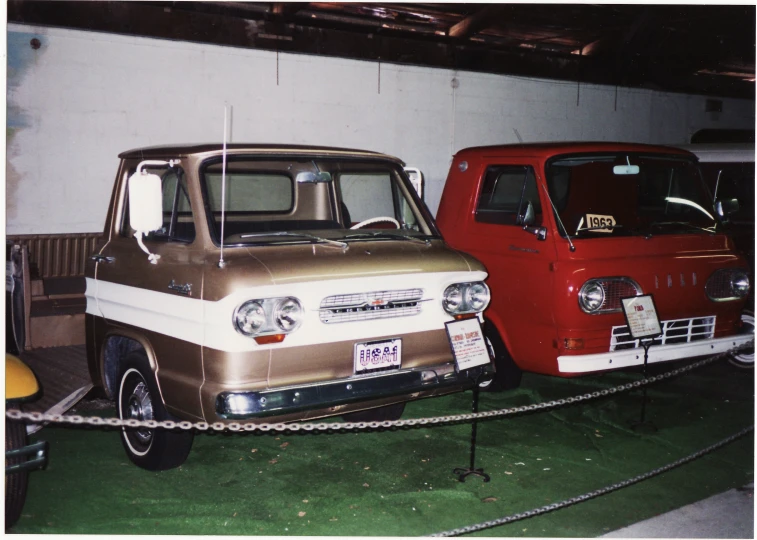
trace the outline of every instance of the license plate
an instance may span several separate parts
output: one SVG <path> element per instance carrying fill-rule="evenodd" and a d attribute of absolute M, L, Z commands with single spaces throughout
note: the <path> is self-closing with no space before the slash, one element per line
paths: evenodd
<path fill-rule="evenodd" d="M 355 344 L 354 349 L 354 372 L 357 374 L 382 369 L 386 369 L 399 368 L 401 364 L 401 338 L 395 339 Z"/>

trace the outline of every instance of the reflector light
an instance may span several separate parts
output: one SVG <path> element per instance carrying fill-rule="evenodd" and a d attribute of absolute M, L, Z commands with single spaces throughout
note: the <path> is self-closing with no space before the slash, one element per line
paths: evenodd
<path fill-rule="evenodd" d="M 564 348 L 567 350 L 579 350 L 584 348 L 584 340 L 581 338 L 564 338 Z"/>
<path fill-rule="evenodd" d="M 254 338 L 257 343 L 262 345 L 264 344 L 279 343 L 283 341 L 285 337 L 285 334 L 271 334 L 273 335 L 259 336 Z"/>

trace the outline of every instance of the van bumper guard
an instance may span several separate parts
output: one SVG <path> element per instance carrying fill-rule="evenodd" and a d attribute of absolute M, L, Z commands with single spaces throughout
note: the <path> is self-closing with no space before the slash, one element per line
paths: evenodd
<path fill-rule="evenodd" d="M 45 441 L 40 441 L 23 447 L 10 450 L 6 450 L 5 455 L 6 463 L 10 460 L 21 457 L 22 461 L 16 464 L 5 466 L 5 474 L 11 474 L 23 471 L 32 471 L 38 469 L 43 469 L 47 466 L 48 448 L 48 443 Z"/>
<path fill-rule="evenodd" d="M 731 349 L 745 344 L 754 339 L 754 335 L 750 333 L 686 343 L 669 345 L 652 345 L 648 352 L 648 363 L 656 363 L 697 357 L 706 355 L 723 353 Z M 644 364 L 644 353 L 643 348 L 635 348 L 603 353 L 580 355 L 562 355 L 557 358 L 559 372 L 564 373 L 585 373 L 611 370 Z"/>

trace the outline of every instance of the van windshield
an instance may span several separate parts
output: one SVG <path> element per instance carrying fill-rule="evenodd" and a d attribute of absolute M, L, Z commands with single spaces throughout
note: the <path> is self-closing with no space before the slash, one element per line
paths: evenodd
<path fill-rule="evenodd" d="M 549 194 L 562 224 L 560 235 L 583 238 L 691 233 L 714 233 L 718 222 L 710 193 L 704 184 L 698 166 L 694 160 L 676 156 L 619 153 L 592 155 L 579 154 L 560 156 L 549 163 L 546 169 L 546 177 Z"/>
<path fill-rule="evenodd" d="M 224 170 L 222 161 L 216 158 L 204 163 L 200 171 L 202 189 L 211 233 L 218 245 L 223 233 L 224 245 L 249 245 L 319 243 L 343 247 L 351 241 L 424 240 L 439 236 L 425 205 L 419 200 L 401 168 L 393 162 L 355 159 L 265 159 L 243 156 L 229 156 Z"/>

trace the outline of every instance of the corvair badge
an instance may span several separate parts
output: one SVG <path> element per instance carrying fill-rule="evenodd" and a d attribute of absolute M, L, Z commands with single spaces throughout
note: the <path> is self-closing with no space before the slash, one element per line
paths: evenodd
<path fill-rule="evenodd" d="M 191 289 L 192 287 L 190 283 L 184 284 L 183 285 L 175 283 L 176 282 L 172 279 L 168 286 L 169 289 L 184 295 L 191 296 Z"/>

